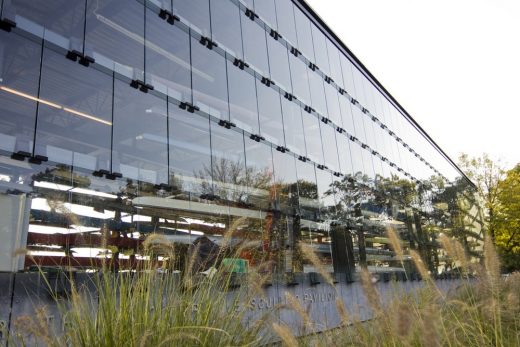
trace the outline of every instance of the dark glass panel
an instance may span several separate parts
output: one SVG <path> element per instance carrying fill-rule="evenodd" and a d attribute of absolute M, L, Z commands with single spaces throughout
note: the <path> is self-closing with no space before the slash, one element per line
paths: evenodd
<path fill-rule="evenodd" d="M 211 0 L 211 18 L 212 36 L 214 41 L 218 42 L 220 46 L 228 50 L 236 57 L 243 58 L 242 38 L 241 29 L 240 16 L 241 12 L 237 6 L 232 1 L 226 0 Z"/>
<path fill-rule="evenodd" d="M 275 150 L 272 151 L 273 157 L 273 161 L 275 176 L 275 183 L 277 207 L 283 212 L 292 215 L 296 214 L 298 206 L 298 192 L 295 157 L 285 154 Z"/>
<path fill-rule="evenodd" d="M 276 82 L 279 87 L 288 92 L 292 92 L 290 69 L 289 68 L 289 61 L 287 48 L 275 40 L 268 40 L 269 62 L 271 73 L 271 78 Z"/>
<path fill-rule="evenodd" d="M 300 213 L 303 219 L 314 221 L 318 220 L 319 207 L 318 196 L 318 192 L 316 180 L 316 176 L 314 164 L 307 162 L 298 161 L 296 161 L 296 166 L 298 181 L 298 192 Z"/>
<path fill-rule="evenodd" d="M 306 152 L 304 131 L 302 117 L 302 110 L 300 106 L 295 103 L 282 98 L 282 105 L 284 124 L 284 131 L 285 135 L 286 145 L 291 151 L 300 155 L 307 156 Z"/>
<path fill-rule="evenodd" d="M 322 72 L 324 72 L 327 76 L 331 76 L 330 70 L 329 57 L 328 59 L 327 46 L 326 39 L 323 33 L 312 23 L 312 40 L 314 45 L 315 61 L 316 64 Z"/>
<path fill-rule="evenodd" d="M 294 6 L 294 11 L 298 43 L 297 47 L 310 61 L 314 62 L 315 60 L 313 44 L 312 40 L 312 36 L 311 23 L 309 19 L 301 10 Z"/>
<path fill-rule="evenodd" d="M 323 154 L 321 138 L 320 127 L 320 121 L 314 116 L 305 112 L 302 112 L 303 124 L 304 124 L 305 138 L 307 153 L 308 157 L 315 162 L 320 163 L 324 162 L 323 158 Z"/>
<path fill-rule="evenodd" d="M 363 175 L 365 170 L 363 164 L 362 152 L 361 151 L 363 150 L 358 144 L 353 142 L 349 142 L 350 146 L 351 155 L 353 170 L 354 176 L 359 176 Z"/>
<path fill-rule="evenodd" d="M 330 84 L 324 83 L 327 106 L 327 117 L 334 122 L 337 126 L 343 127 L 342 116 L 340 109 L 339 98 L 339 94 L 337 90 Z"/>
<path fill-rule="evenodd" d="M 169 104 L 169 174 L 170 184 L 177 189 L 186 192 L 199 196 L 203 193 L 203 187 L 208 185 L 211 186 L 212 179 L 211 174 L 211 162 L 209 120 L 205 118 L 185 112 L 173 104 Z"/>
<path fill-rule="evenodd" d="M 212 165 L 213 189 L 211 193 L 217 195 L 221 203 L 244 205 L 247 201 L 246 172 L 243 132 L 224 128 L 213 122 L 210 123 L 211 135 L 211 145 Z"/>
<path fill-rule="evenodd" d="M 189 35 L 174 25 L 168 25 L 155 13 L 147 8 L 146 13 L 146 62 L 147 83 L 151 83 L 157 89 L 163 89 L 163 91 L 179 100 L 191 102 L 191 79 L 190 48 Z"/>
<path fill-rule="evenodd" d="M 224 57 L 200 44 L 196 39 L 192 38 L 191 44 L 192 56 L 192 71 L 193 103 L 203 111 L 218 118 L 225 119 L 229 119 L 228 102 L 228 95 L 226 73 L 226 62 Z"/>
<path fill-rule="evenodd" d="M 257 104 L 255 78 L 249 73 L 234 66 L 232 62 L 227 61 L 228 67 L 229 102 L 230 114 L 230 120 L 240 128 L 255 134 L 259 134 L 258 109 Z"/>
<path fill-rule="evenodd" d="M 269 76 L 269 66 L 267 48 L 266 33 L 263 27 L 252 21 L 244 15 L 241 15 L 244 56 L 245 61 L 264 76 Z"/>
<path fill-rule="evenodd" d="M 291 77 L 294 94 L 305 104 L 310 105 L 311 101 L 309 82 L 308 69 L 304 62 L 290 54 L 289 56 Z"/>
<path fill-rule="evenodd" d="M 85 0 L 48 0 L 44 1 L 24 0 L 11 0 L 10 10 L 14 9 L 17 15 L 21 16 L 43 27 L 42 37 L 67 49 L 72 49 L 82 51 L 83 47 L 85 12 Z"/>
<path fill-rule="evenodd" d="M 277 23 L 275 4 L 275 0 L 254 0 L 255 12 L 265 21 L 267 25 L 271 28 L 277 29 L 278 26 Z"/>
<path fill-rule="evenodd" d="M 205 36 L 210 36 L 210 11 L 209 0 L 173 0 L 172 4 L 174 12 L 189 22 L 188 25 L 195 28 L 198 31 Z"/>
<path fill-rule="evenodd" d="M 14 33 L 8 33 L 2 30 L 0 36 L 0 149 L 10 152 L 22 151 L 32 153 L 35 130 L 36 104 L 38 93 L 38 85 L 40 70 L 41 46 Z"/>
<path fill-rule="evenodd" d="M 356 136 L 355 135 L 355 128 L 353 119 L 352 108 L 353 107 L 350 101 L 345 96 L 339 95 L 338 99 L 340 104 L 342 120 L 341 124 L 348 134 Z"/>
<path fill-rule="evenodd" d="M 262 84 L 257 80 L 257 89 L 259 113 L 260 132 L 262 136 L 269 140 L 271 142 L 280 145 L 285 146 L 285 143 L 283 129 L 283 120 L 281 108 L 280 94 L 275 90 Z"/>
<path fill-rule="evenodd" d="M 312 106 L 316 111 L 322 115 L 327 115 L 327 108 L 325 96 L 324 86 L 324 82 L 323 78 L 313 71 L 309 71 L 309 82 L 312 102 Z"/>
<path fill-rule="evenodd" d="M 270 208 L 275 194 L 273 185 L 274 181 L 274 172 L 271 146 L 260 142 L 257 142 L 246 137 L 245 140 L 246 162 L 247 166 L 246 173 L 246 179 L 245 183 L 248 188 L 248 194 L 247 202 L 248 206 L 252 206 L 259 209 L 266 210 Z"/>
<path fill-rule="evenodd" d="M 106 66 L 111 69 L 115 69 L 131 78 L 143 79 L 142 73 L 144 69 L 144 8 L 143 4 L 136 1 L 124 2 L 105 0 L 87 0 L 86 37 L 86 53 L 90 55 L 92 51 L 96 62 Z"/>
<path fill-rule="evenodd" d="M 325 164 L 328 168 L 334 171 L 339 171 L 338 154 L 337 146 L 336 141 L 336 132 L 334 128 L 325 124 L 321 124 L 321 137 L 322 139 Z"/>
<path fill-rule="evenodd" d="M 40 99 L 48 102 L 39 104 L 38 111 L 38 118 L 36 142 L 36 155 L 46 156 L 52 161 L 91 170 L 110 169 L 110 151 L 112 127 L 112 76 L 93 69 L 86 68 L 65 58 L 51 50 L 45 49 L 43 59 L 40 92 Z"/>
<path fill-rule="evenodd" d="M 297 44 L 296 30 L 296 26 L 295 22 L 293 4 L 291 0 L 276 0 L 275 2 L 276 4 L 277 20 L 280 33 L 290 44 L 295 45 Z"/>
<path fill-rule="evenodd" d="M 112 171 L 120 173 L 125 177 L 142 181 L 153 184 L 168 183 L 167 101 L 153 95 L 141 92 L 116 79 L 114 94 L 114 109 Z"/>

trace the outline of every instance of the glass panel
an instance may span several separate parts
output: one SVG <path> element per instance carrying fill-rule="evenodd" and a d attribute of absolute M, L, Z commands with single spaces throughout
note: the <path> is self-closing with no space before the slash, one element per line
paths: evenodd
<path fill-rule="evenodd" d="M 155 13 L 147 8 L 146 13 L 146 64 L 147 80 L 158 89 L 166 89 L 159 86 L 167 87 L 165 92 L 179 100 L 191 102 L 191 81 L 190 48 L 189 35 L 174 25 L 165 25 L 164 21 Z"/>
<path fill-rule="evenodd" d="M 188 1 L 184 0 L 173 0 L 172 5 L 174 13 L 178 14 L 183 18 L 188 21 L 189 25 L 194 28 L 205 36 L 210 36 L 210 13 L 209 0 L 192 0 Z"/>
<path fill-rule="evenodd" d="M 334 122 L 337 126 L 343 127 L 342 116 L 340 109 L 339 100 L 339 94 L 337 90 L 331 85 L 327 83 L 324 83 L 326 97 L 327 105 L 327 117 Z"/>
<path fill-rule="evenodd" d="M 220 46 L 228 50 L 236 57 L 242 59 L 243 57 L 242 41 L 240 17 L 241 10 L 231 1 L 227 0 L 211 0 L 211 17 L 212 37 L 214 41 L 218 42 Z"/>
<path fill-rule="evenodd" d="M 252 21 L 244 15 L 241 16 L 242 24 L 243 45 L 245 61 L 251 65 L 256 70 L 264 76 L 269 76 L 269 67 L 267 49 L 266 33 L 263 27 Z"/>
<path fill-rule="evenodd" d="M 153 184 L 168 183 L 167 109 L 166 100 L 160 99 L 150 94 L 139 91 L 116 79 L 114 86 L 114 110 L 112 171 L 120 173 L 125 177 Z"/>
<path fill-rule="evenodd" d="M 92 170 L 110 170 L 110 153 L 112 126 L 112 76 L 93 69 L 86 68 L 65 58 L 61 55 L 45 48 L 43 60 L 40 93 L 40 99 L 48 102 L 39 104 L 36 143 L 36 154 L 46 156 L 52 161 Z"/>
<path fill-rule="evenodd" d="M 298 161 L 296 161 L 296 166 L 298 181 L 298 192 L 300 213 L 302 218 L 308 220 L 315 221 L 319 220 L 318 216 L 319 210 L 318 195 L 315 170 L 314 164 L 307 162 Z"/>
<path fill-rule="evenodd" d="M 352 72 L 353 67 L 351 62 L 343 55 L 341 55 L 341 63 L 344 87 L 344 88 L 349 94 L 355 98 L 356 98 L 356 93 L 354 85 L 353 77 Z"/>
<path fill-rule="evenodd" d="M 257 89 L 259 113 L 260 134 L 271 142 L 280 145 L 285 146 L 285 143 L 283 129 L 283 120 L 281 110 L 280 94 L 275 90 L 260 83 L 260 82 L 257 78 Z"/>
<path fill-rule="evenodd" d="M 285 154 L 275 150 L 272 151 L 275 177 L 276 200 L 277 204 L 276 208 L 280 209 L 283 212 L 291 215 L 295 215 L 298 207 L 298 194 L 295 157 Z"/>
<path fill-rule="evenodd" d="M 309 85 L 308 69 L 304 62 L 294 56 L 295 55 L 290 54 L 289 56 L 291 77 L 294 93 L 304 104 L 309 105 L 311 104 L 310 90 Z"/>
<path fill-rule="evenodd" d="M 338 49 L 331 41 L 327 39 L 327 48 L 329 60 L 330 64 L 331 76 L 336 83 L 344 89 L 345 85 L 343 81 L 342 68 L 340 58 L 341 53 Z"/>
<path fill-rule="evenodd" d="M 300 106 L 295 103 L 282 98 L 282 104 L 284 124 L 284 131 L 285 135 L 286 145 L 291 151 L 300 155 L 305 156 L 307 155 L 305 145 L 305 140 L 302 117 L 302 111 Z"/>
<path fill-rule="evenodd" d="M 127 2 L 121 2 L 106 0 L 87 0 L 87 7 L 86 32 L 86 53 L 89 54 L 94 51 L 93 55 L 97 62 L 106 66 L 111 69 L 123 70 L 129 77 L 143 80 L 142 73 L 144 69 L 144 8 L 143 4 L 135 1 Z"/>
<path fill-rule="evenodd" d="M 341 170 L 339 171 L 345 175 L 350 175 L 354 174 L 352 162 L 352 157 L 350 149 L 350 140 L 346 136 L 342 135 L 337 135 L 336 137 L 338 149 L 339 163 Z"/>
<path fill-rule="evenodd" d="M 212 122 L 210 123 L 211 135 L 212 173 L 214 187 L 211 193 L 217 195 L 219 202 L 234 205 L 242 205 L 247 202 L 246 175 L 244 145 L 243 132 L 224 128 Z"/>
<path fill-rule="evenodd" d="M 255 12 L 265 21 L 267 25 L 271 28 L 277 29 L 277 25 L 275 5 L 275 0 L 255 0 L 254 2 L 255 8 Z"/>
<path fill-rule="evenodd" d="M 0 34 L 0 115 L 0 149 L 11 153 L 21 151 L 32 154 L 35 131 L 36 105 L 38 90 L 40 70 L 41 46 L 14 33 L 7 33 L 1 29 Z"/>
<path fill-rule="evenodd" d="M 211 160 L 210 143 L 209 122 L 206 118 L 191 114 L 183 111 L 173 104 L 169 104 L 169 173 L 170 184 L 174 187 L 176 191 L 188 192 L 191 195 L 200 196 L 203 192 L 203 187 L 211 184 Z"/>
<path fill-rule="evenodd" d="M 218 118 L 225 119 L 229 119 L 228 108 L 228 95 L 226 73 L 226 63 L 224 57 L 200 44 L 196 39 L 192 38 L 191 42 L 192 58 L 192 80 L 194 104 L 203 111 Z"/>
<path fill-rule="evenodd" d="M 317 184 L 318 194 L 320 206 L 320 220 L 329 221 L 333 219 L 336 214 L 334 191 L 332 185 L 332 174 L 328 171 L 316 169 L 316 173 L 317 179 Z"/>
<path fill-rule="evenodd" d="M 314 46 L 315 58 L 315 62 L 319 69 L 328 76 L 331 76 L 329 61 L 327 51 L 327 46 L 326 39 L 323 33 L 312 23 L 312 39 Z"/>
<path fill-rule="evenodd" d="M 246 137 L 245 140 L 246 162 L 247 166 L 246 177 L 246 183 L 248 190 L 247 206 L 252 206 L 264 210 L 268 210 L 272 205 L 272 200 L 274 197 L 273 182 L 274 184 L 274 171 L 272 158 L 271 147 L 263 143 L 254 141 Z"/>
<path fill-rule="evenodd" d="M 351 108 L 353 112 L 353 118 L 355 131 L 354 135 L 362 142 L 365 144 L 367 143 L 367 140 L 364 127 L 363 117 L 366 117 L 366 115 L 362 113 L 358 106 L 354 105 Z"/>
<path fill-rule="evenodd" d="M 363 175 L 365 171 L 363 164 L 362 152 L 360 151 L 364 150 L 356 143 L 349 141 L 350 147 L 351 155 L 353 170 L 354 176 L 359 177 Z"/>
<path fill-rule="evenodd" d="M 353 119 L 352 108 L 353 107 L 351 102 L 345 96 L 339 95 L 338 98 L 340 104 L 342 120 L 341 124 L 348 134 L 355 136 L 355 128 Z"/>
<path fill-rule="evenodd" d="M 256 93 L 255 77 L 247 72 L 236 67 L 229 60 L 227 61 L 228 67 L 229 102 L 230 112 L 230 119 L 240 128 L 255 134 L 259 134 L 259 130 L 258 111 Z"/>
<path fill-rule="evenodd" d="M 268 40 L 269 62 L 271 73 L 272 79 L 276 82 L 279 87 L 288 92 L 292 92 L 291 79 L 289 67 L 289 61 L 287 48 L 275 40 Z"/>
<path fill-rule="evenodd" d="M 322 115 L 327 115 L 327 108 L 324 89 L 324 82 L 321 76 L 316 73 L 310 70 L 308 74 L 309 76 L 309 82 L 311 94 L 312 102 L 312 106 L 316 111 Z"/>
<path fill-rule="evenodd" d="M 320 121 L 314 116 L 306 112 L 302 112 L 302 116 L 303 120 L 305 135 L 305 139 L 307 151 L 307 156 L 315 162 L 320 163 L 324 163 L 323 157 L 322 144 L 321 140 L 320 125 Z"/>
<path fill-rule="evenodd" d="M 308 17 L 300 10 L 294 5 L 294 11 L 296 26 L 298 42 L 297 48 L 310 60 L 314 62 L 315 61 L 313 44 L 312 42 L 312 38 L 311 23 Z"/>
<path fill-rule="evenodd" d="M 321 124 L 321 135 L 323 145 L 323 149 L 325 161 L 325 165 L 330 169 L 334 171 L 339 171 L 338 152 L 336 142 L 336 132 L 334 128 L 325 124 Z"/>
<path fill-rule="evenodd" d="M 296 45 L 297 41 L 296 34 L 296 26 L 294 16 L 294 6 L 291 0 L 276 0 L 275 2 L 276 4 L 277 20 L 280 33 L 291 45 Z"/>
<path fill-rule="evenodd" d="M 10 10 L 14 9 L 17 14 L 43 27 L 45 31 L 43 35 L 46 39 L 61 46 L 66 49 L 73 49 L 81 52 L 83 49 L 85 10 L 85 0 L 49 0 L 45 1 L 23 0 L 12 0 Z"/>

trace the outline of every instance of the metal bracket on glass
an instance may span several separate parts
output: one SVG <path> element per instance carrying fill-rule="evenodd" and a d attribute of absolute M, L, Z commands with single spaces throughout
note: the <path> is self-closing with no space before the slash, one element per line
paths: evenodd
<path fill-rule="evenodd" d="M 330 77 L 329 76 L 325 76 L 325 81 L 329 84 L 330 84 L 335 81 Z"/>
<path fill-rule="evenodd" d="M 351 101 L 352 104 L 355 105 L 359 103 L 356 99 L 352 98 Z"/>
<path fill-rule="evenodd" d="M 272 86 L 270 85 L 275 85 L 275 82 L 270 79 L 266 77 L 262 77 L 261 82 L 262 83 L 266 85 L 268 87 Z"/>
<path fill-rule="evenodd" d="M 392 162 L 389 162 L 389 165 L 392 167 L 396 167 L 396 164 Z"/>
<path fill-rule="evenodd" d="M 284 96 L 287 100 L 292 101 L 293 99 L 297 99 L 298 98 L 294 95 L 288 92 L 285 92 Z"/>
<path fill-rule="evenodd" d="M 276 30 L 272 29 L 271 28 L 270 35 L 270 36 L 274 38 L 276 40 L 277 40 L 282 37 Z"/>
<path fill-rule="evenodd" d="M 218 47 L 218 44 L 210 39 L 210 38 L 202 36 L 200 40 L 198 41 L 203 45 L 207 47 L 207 48 L 211 50 L 215 47 Z"/>
<path fill-rule="evenodd" d="M 250 137 L 250 139 L 255 140 L 253 141 L 260 142 L 261 140 L 265 140 L 265 138 L 259 135 L 253 134 L 251 134 Z"/>
<path fill-rule="evenodd" d="M 105 177 L 110 180 L 115 180 L 117 178 L 121 178 L 123 177 L 121 173 L 115 172 L 111 172 L 113 173 L 106 174 Z"/>
<path fill-rule="evenodd" d="M 316 285 L 321 283 L 320 278 L 318 274 L 319 273 L 314 272 L 310 272 L 309 274 L 310 284 L 312 285 Z"/>
<path fill-rule="evenodd" d="M 396 135 L 395 134 L 393 131 L 389 130 L 388 133 L 392 136 Z"/>
<path fill-rule="evenodd" d="M 210 193 L 206 194 L 204 194 L 200 195 L 200 198 L 206 200 L 213 201 L 220 200 L 220 197 L 217 195 Z"/>
<path fill-rule="evenodd" d="M 48 161 L 48 157 L 41 155 L 35 155 L 37 156 L 30 157 L 29 160 L 30 163 L 37 164 L 39 165 L 43 163 L 41 162 L 46 162 Z"/>
<path fill-rule="evenodd" d="M 386 125 L 381 123 L 380 126 L 382 129 L 387 129 L 387 126 Z"/>
<path fill-rule="evenodd" d="M 176 21 L 180 21 L 180 18 L 176 15 L 175 15 L 171 12 L 164 9 L 161 9 L 159 15 L 159 17 L 168 22 L 169 24 L 174 25 Z"/>
<path fill-rule="evenodd" d="M 337 177 L 339 177 L 343 176 L 343 174 L 339 172 L 334 172 L 333 175 Z"/>
<path fill-rule="evenodd" d="M 11 154 L 11 159 L 19 161 L 23 161 L 26 159 L 24 158 L 28 158 L 32 157 L 32 154 L 28 152 L 23 151 L 19 151 Z"/>
<path fill-rule="evenodd" d="M 226 120 L 219 120 L 218 124 L 220 124 L 218 125 L 226 128 L 229 129 L 233 127 L 236 127 L 236 124 L 233 123 Z"/>
<path fill-rule="evenodd" d="M 372 115 L 372 120 L 377 123 L 379 120 L 377 117 Z"/>
<path fill-rule="evenodd" d="M 326 124 L 328 124 L 330 121 L 331 120 L 326 117 L 322 116 L 321 119 L 322 122 Z"/>
<path fill-rule="evenodd" d="M 339 88 L 338 92 L 342 95 L 346 94 L 346 90 L 342 88 Z"/>
<path fill-rule="evenodd" d="M 16 22 L 10 19 L 6 18 L 2 18 L 1 20 L 0 18 L 0 29 L 4 30 L 8 32 L 12 32 L 10 31 L 17 26 Z"/>
<path fill-rule="evenodd" d="M 244 70 L 245 67 L 249 67 L 249 64 L 248 64 L 242 60 L 237 58 L 235 58 L 233 64 L 233 65 L 238 67 L 242 70 Z"/>
<path fill-rule="evenodd" d="M 401 168 L 399 167 L 398 167 L 397 170 L 402 173 L 405 171 Z"/>
<path fill-rule="evenodd" d="M 311 62 L 309 62 L 309 65 L 308 65 L 311 70 L 314 71 L 319 70 L 319 67 L 315 64 Z"/>
<path fill-rule="evenodd" d="M 291 51 L 290 49 L 291 54 L 292 54 L 296 57 L 297 57 L 302 54 L 301 53 L 296 47 L 291 47 Z"/>
<path fill-rule="evenodd" d="M 423 162 L 425 162 L 425 159 L 421 157 L 420 156 L 420 160 Z"/>
<path fill-rule="evenodd" d="M 314 109 L 310 106 L 305 105 L 304 109 L 307 113 L 311 113 L 316 110 Z"/>
<path fill-rule="evenodd" d="M 154 188 L 157 190 L 172 191 L 173 191 L 173 187 L 167 184 L 163 183 L 155 185 L 154 184 Z"/>
<path fill-rule="evenodd" d="M 345 132 L 345 129 L 342 128 L 338 126 L 336 129 L 336 131 L 340 133 L 340 134 Z"/>
<path fill-rule="evenodd" d="M 83 54 L 83 53 L 76 50 L 69 50 L 66 55 L 66 58 L 72 61 L 77 62 L 79 57 L 79 63 L 87 68 L 91 63 L 95 63 L 95 59 L 92 57 Z"/>
<path fill-rule="evenodd" d="M 323 170 L 328 169 L 328 167 L 322 164 L 318 164 L 317 167 L 318 169 Z"/>
<path fill-rule="evenodd" d="M 284 153 L 289 152 L 289 149 L 283 146 L 278 146 L 277 145 L 276 150 L 281 152 Z"/>
<path fill-rule="evenodd" d="M 377 151 L 373 150 L 372 149 L 372 153 L 374 156 L 378 156 L 379 154 Z"/>
<path fill-rule="evenodd" d="M 364 107 L 362 107 L 362 112 L 365 114 L 369 114 L 369 110 Z"/>
<path fill-rule="evenodd" d="M 245 14 L 248 18 L 254 21 L 256 17 L 257 19 L 258 17 L 258 15 L 253 11 L 249 9 L 246 9 Z"/>
<path fill-rule="evenodd" d="M 354 136 L 349 136 L 349 139 L 354 142 L 357 142 L 359 140 Z"/>
<path fill-rule="evenodd" d="M 149 90 L 154 90 L 154 86 L 147 84 L 144 82 L 140 80 L 135 79 L 131 81 L 130 86 L 141 91 L 145 93 L 148 93 Z"/>
<path fill-rule="evenodd" d="M 380 157 L 383 162 L 388 162 L 388 158 L 387 158 L 383 156 Z"/>
<path fill-rule="evenodd" d="M 107 170 L 97 170 L 92 172 L 92 175 L 96 177 L 102 177 L 111 173 Z"/>
<path fill-rule="evenodd" d="M 191 104 L 187 102 L 182 102 L 179 104 L 179 108 L 180 108 L 187 111 L 191 113 L 193 113 L 200 110 L 200 108 Z"/>
<path fill-rule="evenodd" d="M 300 156 L 302 155 L 298 156 L 298 159 L 303 162 L 311 161 L 310 160 L 310 159 L 304 156 Z"/>

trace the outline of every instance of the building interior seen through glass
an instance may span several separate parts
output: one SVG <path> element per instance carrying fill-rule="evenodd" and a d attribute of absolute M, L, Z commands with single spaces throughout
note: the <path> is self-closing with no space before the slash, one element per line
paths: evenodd
<path fill-rule="evenodd" d="M 141 251 L 148 236 L 159 234 L 185 255 L 190 244 L 203 241 L 220 246 L 231 228 L 233 232 L 231 247 L 242 250 L 237 256 L 247 265 L 239 271 L 256 270 L 279 275 L 317 271 L 301 252 L 313 249 L 330 272 L 346 272 L 365 267 L 374 272 L 414 271 L 407 255 L 401 262 L 389 247 L 388 227 L 399 233 L 404 249 L 417 249 L 433 273 L 449 272 L 453 265 L 438 248 L 437 239 L 442 233 L 459 238 L 470 254 L 478 257 L 482 215 L 472 184 L 365 69 L 309 12 L 303 1 L 174 0 L 46 0 L 2 0 L 1 5 L 0 60 L 0 199 L 5 227 L 22 231 L 23 245 L 1 234 L 8 248 L 0 257 L 24 247 L 23 259 L 11 265 L 12 271 L 34 269 L 34 265 L 95 269 L 108 262 L 117 269 L 129 269 L 150 258 Z M 171 270 L 184 271 L 182 258 L 169 266 Z M 168 264 L 169 258 L 158 253 L 155 260 Z"/>

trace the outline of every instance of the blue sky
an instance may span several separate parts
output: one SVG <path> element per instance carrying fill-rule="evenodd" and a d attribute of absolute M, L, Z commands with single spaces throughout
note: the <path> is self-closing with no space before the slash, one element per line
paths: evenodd
<path fill-rule="evenodd" d="M 453 159 L 457 158 L 461 151 L 475 156 L 487 151 L 494 159 L 501 159 L 509 168 L 520 161 L 520 0 L 438 0 L 434 1 L 414 0 L 306 0 L 312 7 L 386 88 Z"/>

